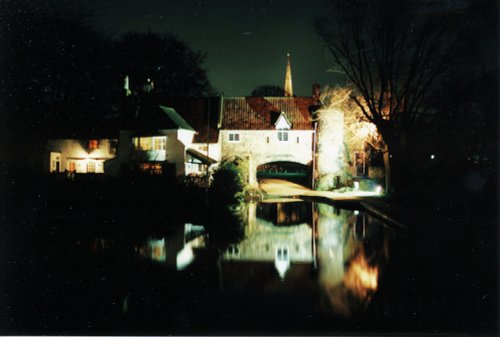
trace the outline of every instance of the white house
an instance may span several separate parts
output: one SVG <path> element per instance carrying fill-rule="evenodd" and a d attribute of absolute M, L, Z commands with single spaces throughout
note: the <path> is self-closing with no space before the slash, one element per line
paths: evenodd
<path fill-rule="evenodd" d="M 195 131 L 173 108 L 162 106 L 149 106 L 142 109 L 135 118 L 126 121 L 119 132 L 118 151 L 117 157 L 107 162 L 105 166 L 105 171 L 111 175 L 119 175 L 125 171 L 136 172 L 142 172 L 154 174 L 166 174 L 175 177 L 184 176 L 190 163 L 186 163 L 186 156 L 201 157 L 192 151 L 188 151 L 192 144 Z"/>
<path fill-rule="evenodd" d="M 104 173 L 104 162 L 115 157 L 117 148 L 117 139 L 103 139 L 98 137 L 91 139 L 58 139 L 50 140 L 47 145 L 47 149 L 48 155 L 44 167 L 46 172 L 55 173 L 67 172 L 82 173 Z"/>

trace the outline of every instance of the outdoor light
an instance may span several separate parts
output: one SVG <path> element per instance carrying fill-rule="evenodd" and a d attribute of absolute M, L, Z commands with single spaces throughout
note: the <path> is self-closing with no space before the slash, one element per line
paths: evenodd
<path fill-rule="evenodd" d="M 358 215 L 359 213 L 359 211 L 358 210 L 354 210 L 354 215 Z"/>
<path fill-rule="evenodd" d="M 376 193 L 381 194 L 382 192 L 382 187 L 379 185 L 375 187 L 377 188 L 375 189 Z"/>
<path fill-rule="evenodd" d="M 432 160 L 435 159 L 435 155 L 433 154 L 431 154 L 430 156 L 430 160 L 431 158 Z"/>
<path fill-rule="evenodd" d="M 359 190 L 359 183 L 360 182 L 356 181 L 354 183 L 354 188 L 355 190 Z"/>

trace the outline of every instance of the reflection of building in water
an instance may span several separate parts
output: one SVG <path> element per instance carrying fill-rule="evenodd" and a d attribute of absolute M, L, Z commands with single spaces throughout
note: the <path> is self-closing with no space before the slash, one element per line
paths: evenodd
<path fill-rule="evenodd" d="M 321 204 L 317 206 L 318 212 L 317 224 L 319 237 L 318 244 L 318 255 L 319 267 L 318 280 L 321 286 L 325 291 L 334 312 L 348 316 L 365 308 L 371 300 L 371 294 L 377 290 L 380 271 L 388 257 L 387 251 L 388 239 L 387 229 L 379 222 L 365 214 L 356 211 L 335 209 L 330 206 Z"/>
<path fill-rule="evenodd" d="M 241 263 L 245 262 L 274 264 L 277 273 L 283 280 L 289 269 L 294 268 L 295 264 L 311 263 L 313 259 L 312 251 L 311 228 L 307 221 L 307 206 L 301 202 L 293 202 L 289 203 L 249 204 L 248 209 L 248 224 L 246 228 L 245 239 L 236 245 L 230 246 L 222 256 L 222 262 L 236 262 Z M 285 223 L 295 223 L 295 225 L 285 226 L 276 226 Z M 225 268 L 232 268 L 228 264 Z M 309 223 L 311 218 L 309 213 Z"/>
<path fill-rule="evenodd" d="M 177 229 L 178 230 L 171 236 L 159 239 L 149 239 L 146 244 L 135 248 L 139 255 L 154 261 L 163 262 L 179 270 L 184 269 L 194 261 L 196 249 L 205 248 L 205 234 L 204 227 L 187 223 Z"/>
<path fill-rule="evenodd" d="M 310 222 L 311 218 L 311 204 L 303 202 L 277 202 L 275 203 L 262 203 L 257 206 L 257 217 L 271 222 L 275 225 L 295 225 Z"/>

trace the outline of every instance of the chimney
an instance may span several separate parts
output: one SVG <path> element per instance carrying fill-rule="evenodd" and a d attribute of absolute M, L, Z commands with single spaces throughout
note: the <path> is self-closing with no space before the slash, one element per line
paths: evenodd
<path fill-rule="evenodd" d="M 284 96 L 287 97 L 293 97 L 292 77 L 291 70 L 290 54 L 288 52 L 287 55 L 287 61 L 285 78 L 284 91 Z"/>

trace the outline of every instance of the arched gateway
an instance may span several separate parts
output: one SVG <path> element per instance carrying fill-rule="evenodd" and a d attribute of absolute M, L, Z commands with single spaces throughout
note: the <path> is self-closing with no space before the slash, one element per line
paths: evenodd
<path fill-rule="evenodd" d="M 257 181 L 261 181 L 263 179 L 282 179 L 287 180 L 304 185 L 310 185 L 310 178 L 311 166 L 289 161 L 276 161 L 259 165 L 256 169 L 256 175 Z"/>

